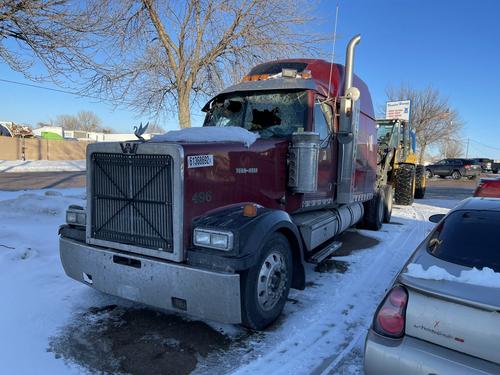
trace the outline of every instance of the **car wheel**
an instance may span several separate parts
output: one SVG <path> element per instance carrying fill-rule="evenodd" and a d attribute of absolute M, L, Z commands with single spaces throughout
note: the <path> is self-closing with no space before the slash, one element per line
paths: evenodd
<path fill-rule="evenodd" d="M 431 170 L 427 169 L 426 172 L 426 177 L 429 179 L 433 177 L 433 174 Z"/>
<path fill-rule="evenodd" d="M 281 313 L 288 297 L 290 287 L 292 278 L 292 258 L 290 245 L 286 237 L 279 233 L 274 233 L 264 245 L 258 262 L 252 267 L 241 274 L 242 318 L 242 324 L 247 327 L 253 329 L 260 330 L 266 327 L 277 319 Z"/>
<path fill-rule="evenodd" d="M 452 172 L 451 177 L 455 180 L 459 180 L 461 177 L 461 175 L 459 171 L 456 170 Z"/>

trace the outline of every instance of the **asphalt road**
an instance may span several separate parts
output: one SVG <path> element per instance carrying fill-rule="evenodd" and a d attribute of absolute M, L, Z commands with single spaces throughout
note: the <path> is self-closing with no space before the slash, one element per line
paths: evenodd
<path fill-rule="evenodd" d="M 85 171 L 80 172 L 38 172 L 12 173 L 0 172 L 0 190 L 7 190 L 11 191 L 20 190 L 41 189 L 64 188 L 85 187 Z"/>

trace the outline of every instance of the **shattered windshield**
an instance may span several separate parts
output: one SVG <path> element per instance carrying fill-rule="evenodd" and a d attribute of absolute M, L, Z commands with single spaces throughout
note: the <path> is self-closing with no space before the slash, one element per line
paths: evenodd
<path fill-rule="evenodd" d="M 299 91 L 297 92 L 281 92 L 253 93 L 250 95 L 239 94 L 221 97 L 215 99 L 205 122 L 204 126 L 215 126 L 222 127 L 233 126 L 242 127 L 253 132 L 258 132 L 261 138 L 282 137 L 287 137 L 301 128 L 305 128 L 307 112 L 307 91 Z"/>

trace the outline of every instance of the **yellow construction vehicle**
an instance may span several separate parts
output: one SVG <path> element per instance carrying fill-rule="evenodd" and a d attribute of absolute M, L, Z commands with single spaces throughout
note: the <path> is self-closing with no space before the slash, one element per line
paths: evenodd
<path fill-rule="evenodd" d="M 394 119 L 377 120 L 378 131 L 377 135 L 378 141 L 378 158 L 377 162 L 378 168 L 378 179 L 377 184 L 380 186 L 387 186 L 386 201 L 390 204 L 390 198 L 394 193 L 394 203 L 402 205 L 411 205 L 415 198 L 420 199 L 424 197 L 426 188 L 426 179 L 424 166 L 417 163 L 416 149 L 416 138 L 415 133 L 408 122 L 404 120 Z M 390 219 L 390 212 L 393 207 L 387 207 L 387 211 Z"/>

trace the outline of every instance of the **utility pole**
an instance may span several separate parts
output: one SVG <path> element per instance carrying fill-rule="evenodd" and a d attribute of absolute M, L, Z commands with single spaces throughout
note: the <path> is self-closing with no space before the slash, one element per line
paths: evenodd
<path fill-rule="evenodd" d="M 466 158 L 468 158 L 469 146 L 470 139 L 468 137 L 467 139 L 466 154 Z"/>

